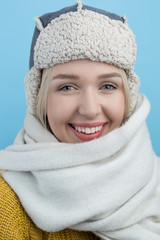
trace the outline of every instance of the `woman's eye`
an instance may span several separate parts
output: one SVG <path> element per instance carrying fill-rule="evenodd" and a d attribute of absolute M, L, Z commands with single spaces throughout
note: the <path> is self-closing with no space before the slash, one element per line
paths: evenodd
<path fill-rule="evenodd" d="M 100 88 L 107 90 L 112 90 L 116 89 L 116 86 L 115 86 L 111 84 L 106 84 L 104 85 Z"/>
<path fill-rule="evenodd" d="M 76 89 L 72 86 L 70 85 L 66 85 L 61 87 L 57 90 L 62 91 L 68 91 Z"/>

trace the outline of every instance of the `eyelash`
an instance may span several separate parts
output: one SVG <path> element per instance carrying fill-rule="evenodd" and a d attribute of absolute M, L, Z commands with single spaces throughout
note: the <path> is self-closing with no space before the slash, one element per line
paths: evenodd
<path fill-rule="evenodd" d="M 58 91 L 71 91 L 77 88 L 73 86 L 69 84 L 70 85 L 65 85 L 58 88 Z M 102 89 L 110 91 L 112 91 L 116 89 L 117 89 L 115 85 L 107 83 L 107 84 L 102 85 L 101 88 Z"/>
<path fill-rule="evenodd" d="M 71 88 L 74 88 L 75 90 L 75 87 L 71 85 L 65 85 L 60 87 L 59 86 L 58 91 L 71 91 L 71 89 L 66 89 L 70 87 Z M 74 89 L 72 89 L 72 90 L 73 90 Z"/>
<path fill-rule="evenodd" d="M 112 91 L 116 89 L 117 89 L 115 85 L 107 83 L 107 84 L 102 85 L 102 87 L 100 87 L 106 90 Z M 106 86 L 110 88 L 105 88 L 103 87 L 107 87 Z"/>

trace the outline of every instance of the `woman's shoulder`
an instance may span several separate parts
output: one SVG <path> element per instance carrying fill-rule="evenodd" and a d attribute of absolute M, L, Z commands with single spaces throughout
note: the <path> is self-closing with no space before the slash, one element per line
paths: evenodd
<path fill-rule="evenodd" d="M 10 211 L 10 208 L 16 207 L 15 211 L 19 210 L 23 210 L 21 208 L 21 206 L 20 202 L 18 198 L 12 189 L 8 184 L 3 178 L 4 177 L 0 177 L 0 209 L 4 208 L 6 211 Z M 7 209 L 6 207 L 7 205 Z"/>
<path fill-rule="evenodd" d="M 75 230 L 67 229 L 54 233 L 50 233 L 44 232 L 35 226 L 24 210 L 17 196 L 11 188 L 7 183 L 1 176 L 0 179 L 0 239 L 21 240 L 38 239 L 36 240 L 45 239 L 51 239 L 53 240 L 58 239 L 81 240 L 79 239 L 88 240 L 93 240 L 100 239 L 93 234 L 94 233 L 88 232 L 80 232 Z"/>
<path fill-rule="evenodd" d="M 0 239 L 11 239 L 9 240 L 15 239 L 13 240 L 29 239 L 29 237 L 30 219 L 25 212 L 18 198 L 14 192 L 4 179 L 0 176 Z"/>

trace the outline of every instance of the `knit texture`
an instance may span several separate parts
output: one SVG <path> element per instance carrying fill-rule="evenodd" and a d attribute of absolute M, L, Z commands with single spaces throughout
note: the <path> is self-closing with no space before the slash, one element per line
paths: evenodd
<path fill-rule="evenodd" d="M 29 239 L 29 231 L 31 223 L 28 217 L 23 210 L 20 204 L 19 203 L 18 199 L 12 190 L 5 181 L 1 178 L 0 179 L 0 240 L 20 240 Z"/>
<path fill-rule="evenodd" d="M 10 187 L 5 181 L 3 178 L 0 178 L 0 240 L 96 240 L 100 239 L 93 234 L 94 233 L 88 232 L 84 232 L 67 229 L 58 232 L 52 233 L 45 232 L 41 230 L 36 227 L 28 216 L 20 203 L 18 198 Z"/>

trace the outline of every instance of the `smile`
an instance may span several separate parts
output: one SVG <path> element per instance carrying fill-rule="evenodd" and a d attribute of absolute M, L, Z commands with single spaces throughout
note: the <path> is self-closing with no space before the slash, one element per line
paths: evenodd
<path fill-rule="evenodd" d="M 92 123 L 88 124 L 70 124 L 68 125 L 71 130 L 80 140 L 84 141 L 88 141 L 92 140 L 96 138 L 99 138 L 102 134 L 103 131 L 107 124 L 108 123 Z"/>
<path fill-rule="evenodd" d="M 79 132 L 81 132 L 87 134 L 92 134 L 98 132 L 102 129 L 103 126 L 88 128 L 76 127 L 75 125 L 75 130 Z"/>

